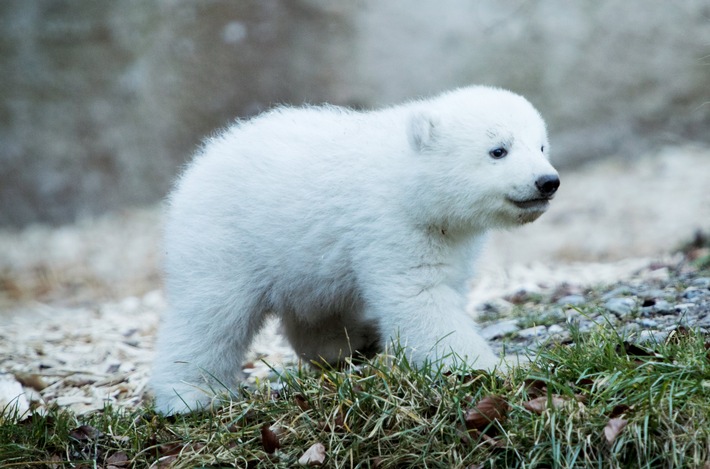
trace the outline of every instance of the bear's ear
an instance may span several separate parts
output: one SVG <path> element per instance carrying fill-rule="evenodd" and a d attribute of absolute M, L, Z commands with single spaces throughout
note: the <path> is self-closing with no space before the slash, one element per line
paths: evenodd
<path fill-rule="evenodd" d="M 438 121 L 436 117 L 430 114 L 422 112 L 417 112 L 410 116 L 407 131 L 408 140 L 413 149 L 420 151 L 424 150 L 432 144 L 436 136 L 436 128 Z"/>

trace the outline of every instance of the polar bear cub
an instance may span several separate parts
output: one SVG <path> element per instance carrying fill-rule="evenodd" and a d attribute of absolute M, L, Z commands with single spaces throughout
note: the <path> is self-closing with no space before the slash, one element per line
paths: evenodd
<path fill-rule="evenodd" d="M 468 87 L 386 109 L 362 112 L 331 106 L 297 108 L 281 107 L 230 127 L 208 141 L 180 177 L 170 198 L 165 231 L 166 285 L 169 307 L 160 326 L 151 385 L 159 412 L 184 412 L 210 403 L 205 389 L 237 386 L 245 352 L 269 313 L 279 317 L 288 340 L 302 359 L 335 362 L 354 352 L 369 357 L 397 339 L 416 364 L 429 359 L 463 359 L 476 368 L 492 369 L 499 362 L 465 310 L 466 286 L 486 231 L 532 222 L 545 212 L 560 183 L 557 173 L 548 160 L 548 139 L 543 119 L 527 100 L 506 90 L 486 87 Z"/>

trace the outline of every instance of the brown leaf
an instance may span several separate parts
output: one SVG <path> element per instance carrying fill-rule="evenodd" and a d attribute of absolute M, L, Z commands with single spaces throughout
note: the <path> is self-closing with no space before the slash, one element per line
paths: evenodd
<path fill-rule="evenodd" d="M 532 398 L 542 396 L 547 394 L 547 386 L 544 381 L 540 380 L 526 379 L 524 383 L 528 396 Z"/>
<path fill-rule="evenodd" d="M 595 383 L 594 379 L 588 378 L 581 378 L 583 379 L 579 379 L 576 383 L 577 386 L 586 389 L 591 388 Z"/>
<path fill-rule="evenodd" d="M 499 396 L 492 395 L 483 398 L 478 403 L 475 408 L 468 409 L 464 415 L 464 419 L 467 429 L 471 430 L 474 429 L 482 431 L 486 429 L 494 421 L 503 422 L 507 419 L 507 415 L 509 410 L 509 405 L 504 399 Z"/>
<path fill-rule="evenodd" d="M 622 415 L 626 412 L 630 410 L 630 406 L 629 406 L 625 404 L 617 404 L 611 411 L 609 415 L 610 418 L 616 418 Z"/>
<path fill-rule="evenodd" d="M 129 465 L 129 459 L 126 453 L 121 451 L 113 454 L 105 460 L 106 464 L 110 467 L 123 467 Z"/>
<path fill-rule="evenodd" d="M 605 438 L 609 444 L 613 444 L 618 435 L 621 433 L 628 423 L 628 421 L 624 419 L 618 418 L 611 418 L 608 422 L 604 429 L 604 434 Z"/>
<path fill-rule="evenodd" d="M 56 455 L 52 455 L 49 459 L 48 463 L 51 463 L 47 466 L 51 469 L 56 469 L 60 468 L 61 463 L 63 467 L 62 461 L 64 461 L 64 458 L 60 456 Z"/>
<path fill-rule="evenodd" d="M 276 450 L 280 448 L 280 443 L 278 435 L 271 429 L 269 424 L 264 424 L 261 428 L 261 434 L 262 444 L 264 449 L 267 454 L 273 454 Z"/>
<path fill-rule="evenodd" d="M 461 442 L 471 446 L 484 444 L 493 448 L 505 448 L 507 444 L 503 441 L 490 436 L 476 429 L 471 429 L 464 431 L 460 428 L 457 433 L 461 439 Z"/>
<path fill-rule="evenodd" d="M 312 466 L 319 466 L 323 464 L 325 460 L 326 455 L 326 451 L 325 447 L 322 443 L 318 442 L 313 445 L 299 458 L 298 463 L 299 465 Z"/>
<path fill-rule="evenodd" d="M 158 451 L 161 456 L 174 456 L 179 454 L 183 449 L 185 445 L 182 443 L 176 442 L 171 443 L 166 443 L 158 446 Z"/>
<path fill-rule="evenodd" d="M 298 407 L 304 412 L 309 410 L 310 409 L 310 405 L 306 399 L 300 394 L 294 394 L 294 399 Z"/>
<path fill-rule="evenodd" d="M 168 469 L 174 466 L 173 463 L 177 460 L 178 456 L 176 455 L 170 455 L 166 456 L 163 456 L 158 459 L 158 466 L 157 464 L 158 469 Z"/>
<path fill-rule="evenodd" d="M 523 407 L 529 411 L 539 415 L 546 411 L 548 408 L 557 409 L 564 407 L 571 399 L 567 397 L 553 394 L 549 396 L 544 396 L 533 399 L 527 402 L 523 403 Z"/>
<path fill-rule="evenodd" d="M 80 441 L 84 441 L 95 440 L 104 435 L 99 430 L 91 426 L 87 425 L 82 425 L 74 429 L 69 432 L 69 436 L 74 439 Z"/>
<path fill-rule="evenodd" d="M 41 391 L 47 387 L 47 384 L 41 376 L 37 374 L 33 373 L 18 372 L 14 374 L 15 379 L 23 385 L 23 386 L 31 388 L 37 391 Z"/>

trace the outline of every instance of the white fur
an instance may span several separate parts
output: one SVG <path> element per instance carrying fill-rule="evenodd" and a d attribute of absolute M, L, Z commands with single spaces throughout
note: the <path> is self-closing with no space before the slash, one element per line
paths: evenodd
<path fill-rule="evenodd" d="M 465 288 L 486 230 L 533 221 L 545 210 L 520 209 L 508 201 L 536 198 L 535 180 L 542 175 L 557 174 L 547 160 L 547 137 L 543 119 L 524 98 L 504 90 L 470 86 L 435 97 L 373 112 L 358 112 L 336 107 L 278 108 L 246 122 L 239 122 L 208 141 L 181 177 L 170 199 L 166 230 L 166 286 L 170 306 L 161 323 L 152 380 L 158 410 L 178 413 L 208 403 L 210 398 L 200 389 L 236 386 L 244 354 L 268 313 L 279 315 L 293 348 L 306 359 L 335 361 L 355 350 L 386 346 L 398 338 L 416 363 L 455 352 L 478 368 L 494 369 L 498 361 L 465 310 Z M 509 152 L 505 158 L 493 159 L 488 152 L 503 145 Z"/>

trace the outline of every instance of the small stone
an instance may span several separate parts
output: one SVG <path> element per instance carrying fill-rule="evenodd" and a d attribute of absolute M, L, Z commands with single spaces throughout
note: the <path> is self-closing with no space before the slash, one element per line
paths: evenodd
<path fill-rule="evenodd" d="M 653 307 L 652 307 L 655 312 L 663 313 L 664 312 L 670 312 L 673 310 L 672 306 L 668 301 L 662 300 L 658 300 Z"/>
<path fill-rule="evenodd" d="M 691 285 L 695 287 L 703 289 L 703 288 L 706 289 L 710 288 L 710 277 L 701 277 L 694 279 L 691 281 Z"/>
<path fill-rule="evenodd" d="M 513 305 L 509 302 L 501 298 L 497 298 L 492 300 L 488 301 L 482 305 L 479 309 L 484 315 L 489 316 L 503 316 L 510 312 L 513 308 Z"/>
<path fill-rule="evenodd" d="M 651 290 L 646 290 L 640 295 L 639 296 L 643 298 L 645 300 L 657 300 L 665 297 L 667 293 L 663 290 L 659 289 L 649 289 Z"/>
<path fill-rule="evenodd" d="M 628 316 L 632 312 L 636 305 L 635 300 L 631 298 L 621 297 L 616 297 L 608 300 L 605 304 L 605 308 L 609 311 L 621 317 Z"/>
<path fill-rule="evenodd" d="M 658 326 L 658 322 L 655 320 L 647 318 L 643 318 L 638 321 L 638 323 L 641 327 L 648 328 L 654 328 Z"/>
<path fill-rule="evenodd" d="M 688 313 L 691 309 L 695 308 L 695 303 L 680 303 L 675 305 L 673 309 L 675 313 L 682 314 Z"/>
<path fill-rule="evenodd" d="M 640 330 L 637 341 L 642 342 L 663 343 L 667 338 L 670 332 L 666 331 L 646 330 Z"/>
<path fill-rule="evenodd" d="M 706 327 L 710 327 L 710 314 L 707 314 L 698 318 L 697 317 L 696 324 L 697 326 Z"/>
<path fill-rule="evenodd" d="M 518 331 L 517 335 L 522 338 L 527 339 L 536 338 L 545 335 L 547 331 L 547 327 L 543 325 L 538 325 L 540 326 L 535 326 Z"/>
<path fill-rule="evenodd" d="M 20 417 L 24 416 L 29 410 L 30 406 L 25 393 L 21 384 L 17 381 L 13 375 L 7 374 L 0 374 L 0 409 L 6 409 L 9 415 L 14 415 L 13 411 L 17 411 L 17 416 Z"/>
<path fill-rule="evenodd" d="M 563 306 L 571 305 L 572 306 L 576 306 L 582 304 L 586 302 L 585 296 L 574 294 L 564 296 L 557 300 L 557 304 Z"/>
<path fill-rule="evenodd" d="M 625 336 L 628 336 L 637 332 L 641 330 L 641 326 L 637 323 L 633 322 L 626 324 L 622 327 L 620 332 Z"/>
<path fill-rule="evenodd" d="M 501 337 L 516 332 L 520 329 L 517 319 L 511 319 L 498 322 L 487 326 L 480 331 L 480 335 L 486 339 L 490 340 Z"/>
<path fill-rule="evenodd" d="M 683 294 L 683 298 L 684 298 L 691 301 L 699 298 L 703 296 L 704 292 L 696 287 L 691 286 L 691 287 L 686 288 Z"/>
<path fill-rule="evenodd" d="M 588 332 L 592 330 L 596 325 L 595 321 L 584 319 L 586 320 L 579 320 L 577 323 L 577 327 L 580 333 L 581 332 Z"/>
<path fill-rule="evenodd" d="M 535 315 L 534 317 L 539 319 L 533 322 L 538 322 L 544 324 L 552 324 L 564 322 L 567 320 L 567 316 L 565 312 L 560 308 L 555 307 L 544 312 L 540 314 Z"/>
<path fill-rule="evenodd" d="M 550 335 L 554 335 L 563 334 L 566 330 L 561 326 L 557 324 L 552 324 L 554 325 L 549 326 L 547 330 L 547 331 Z"/>
<path fill-rule="evenodd" d="M 630 287 L 626 286 L 622 286 L 612 290 L 608 292 L 602 296 L 602 300 L 606 301 L 622 295 L 628 295 L 632 293 Z"/>

